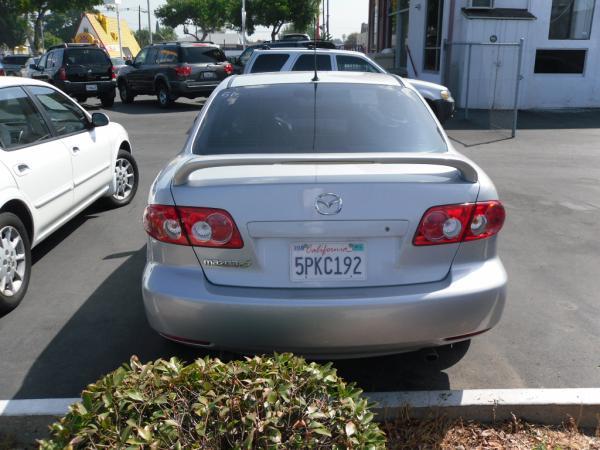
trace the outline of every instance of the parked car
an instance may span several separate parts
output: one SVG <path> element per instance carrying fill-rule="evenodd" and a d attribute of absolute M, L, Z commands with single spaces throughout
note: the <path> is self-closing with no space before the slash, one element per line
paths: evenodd
<path fill-rule="evenodd" d="M 275 41 L 266 41 L 260 44 L 249 46 L 237 57 L 231 58 L 230 60 L 234 67 L 234 73 L 239 74 L 245 73 L 245 67 L 255 50 L 284 49 L 298 48 L 309 49 L 319 48 L 320 49 L 336 49 L 334 42 L 323 40 L 315 40 L 293 39 L 292 38 Z"/>
<path fill-rule="evenodd" d="M 108 117 L 101 113 L 89 114 L 62 91 L 47 83 L 30 79 L 3 77 L 0 81 L 0 312 L 6 312 L 17 306 L 25 295 L 31 272 L 31 249 L 97 199 L 103 198 L 110 206 L 128 205 L 136 193 L 138 182 L 138 171 L 127 132 L 118 124 L 110 122 Z"/>
<path fill-rule="evenodd" d="M 307 49 L 275 49 L 271 50 L 257 50 L 252 53 L 244 68 L 244 74 L 261 72 L 284 71 L 314 70 L 315 58 L 315 52 Z M 317 54 L 318 71 L 346 71 L 386 73 L 386 71 L 363 53 L 352 51 L 318 49 Z M 451 117 L 454 111 L 454 101 L 447 87 L 437 84 L 420 80 L 406 79 L 425 99 L 442 124 Z"/>
<path fill-rule="evenodd" d="M 110 57 L 111 61 L 113 65 L 114 72 L 118 75 L 119 71 L 123 68 L 127 66 L 126 59 L 125 59 L 121 57 Z"/>
<path fill-rule="evenodd" d="M 50 47 L 47 53 L 42 56 L 32 75 L 33 78 L 49 82 L 57 87 L 81 103 L 85 102 L 89 97 L 98 97 L 105 108 L 110 107 L 114 104 L 115 94 L 115 74 L 112 63 L 106 51 L 94 44 L 74 44 L 70 43 Z"/>
<path fill-rule="evenodd" d="M 117 82 L 121 100 L 124 104 L 133 102 L 136 95 L 143 94 L 156 95 L 160 107 L 166 108 L 179 97 L 193 98 L 209 96 L 221 81 L 233 73 L 233 67 L 228 61 L 222 50 L 216 44 L 201 42 L 169 42 L 151 45 L 142 49 L 131 64 L 120 70 Z"/>
<path fill-rule="evenodd" d="M 0 61 L 0 76 L 6 76 L 6 75 L 3 64 Z"/>
<path fill-rule="evenodd" d="M 26 62 L 24 66 L 21 70 L 20 76 L 27 78 L 32 78 L 34 73 L 38 73 L 37 72 L 36 68 L 41 58 L 39 57 L 30 57 Z"/>
<path fill-rule="evenodd" d="M 21 76 L 21 69 L 25 67 L 28 60 L 31 56 L 29 55 L 7 55 L 2 59 L 2 63 L 4 70 L 6 76 Z"/>
<path fill-rule="evenodd" d="M 180 154 L 163 169 L 153 183 L 143 221 L 148 237 L 147 261 L 142 284 L 146 314 L 152 327 L 168 339 L 191 345 L 253 352 L 292 351 L 316 357 L 346 357 L 392 353 L 457 343 L 487 331 L 499 321 L 504 306 L 507 276 L 496 251 L 497 237 L 506 216 L 493 183 L 479 167 L 455 150 L 417 90 L 391 74 L 322 72 L 314 82 L 312 72 L 242 75 L 220 84 L 200 113 Z"/>

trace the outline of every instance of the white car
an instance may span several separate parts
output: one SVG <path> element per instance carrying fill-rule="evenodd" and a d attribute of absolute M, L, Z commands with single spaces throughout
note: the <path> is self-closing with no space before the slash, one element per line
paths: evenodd
<path fill-rule="evenodd" d="M 42 81 L 12 77 L 1 77 L 0 82 L 0 313 L 6 312 L 17 306 L 25 295 L 31 272 L 31 249 L 97 199 L 105 197 L 110 206 L 120 206 L 129 203 L 137 192 L 138 170 L 131 153 L 131 144 L 126 130 L 118 124 L 111 123 L 104 113 L 95 113 L 91 115 L 60 90 Z"/>

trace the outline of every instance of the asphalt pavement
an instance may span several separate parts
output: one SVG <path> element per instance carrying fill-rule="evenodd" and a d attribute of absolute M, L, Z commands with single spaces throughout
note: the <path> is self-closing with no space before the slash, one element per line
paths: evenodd
<path fill-rule="evenodd" d="M 600 112 L 585 112 L 578 114 L 523 114 L 523 128 L 515 139 L 504 139 L 501 134 L 464 129 L 448 131 L 456 140 L 456 147 L 480 164 L 495 182 L 509 214 L 501 238 L 500 251 L 509 275 L 509 298 L 503 319 L 497 328 L 465 345 L 443 351 L 435 362 L 427 352 L 335 362 L 342 375 L 367 390 L 569 387 L 596 387 L 600 386 L 600 148 Z M 207 353 L 167 342 L 153 332 L 146 322 L 139 288 L 145 259 L 145 236 L 141 221 L 150 183 L 161 167 L 181 149 L 187 132 L 202 105 L 202 99 L 179 101 L 169 110 L 160 111 L 152 97 L 140 97 L 131 105 L 116 104 L 106 113 L 129 130 L 142 178 L 137 197 L 129 206 L 109 211 L 95 204 L 32 251 L 34 263 L 29 292 L 19 308 L 0 319 L 0 399 L 64 397 L 76 397 L 84 387 L 135 355 L 144 360 L 175 356 L 189 360 Z M 101 109 L 94 99 L 85 106 L 94 111 Z M 210 353 L 226 360 L 236 355 Z"/>

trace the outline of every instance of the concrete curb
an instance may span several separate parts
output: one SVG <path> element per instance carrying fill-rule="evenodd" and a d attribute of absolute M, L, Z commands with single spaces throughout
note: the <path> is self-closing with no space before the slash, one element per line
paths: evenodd
<path fill-rule="evenodd" d="M 535 423 L 551 425 L 558 425 L 570 415 L 581 428 L 595 428 L 600 422 L 600 388 L 582 388 L 580 389 L 491 389 L 469 390 L 388 392 L 364 393 L 376 405 L 374 409 L 380 420 L 392 420 L 398 417 L 404 407 L 409 406 L 411 417 L 420 418 L 434 413 L 440 413 L 450 418 L 462 418 L 488 423 L 499 421 L 510 420 L 513 414 L 517 417 Z"/>
<path fill-rule="evenodd" d="M 392 420 L 398 417 L 405 408 L 409 406 L 411 417 L 418 418 L 440 413 L 450 418 L 462 418 L 489 423 L 511 419 L 513 415 L 531 422 L 552 425 L 558 425 L 571 415 L 581 428 L 593 429 L 598 425 L 600 418 L 600 388 L 586 388 L 582 389 L 501 389 L 383 392 L 365 393 L 366 398 L 375 403 L 374 411 L 377 415 L 377 420 Z M 48 425 L 68 411 L 68 406 L 79 401 L 79 397 L 54 399 L 12 400 L 0 401 L 0 433 L 14 436 L 19 442 L 29 443 L 48 435 Z"/>

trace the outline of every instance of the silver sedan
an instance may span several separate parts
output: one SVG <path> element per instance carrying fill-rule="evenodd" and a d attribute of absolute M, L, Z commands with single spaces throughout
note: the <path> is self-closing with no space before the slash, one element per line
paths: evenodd
<path fill-rule="evenodd" d="M 223 81 L 204 106 L 180 155 L 164 168 L 153 183 L 143 219 L 149 242 L 143 281 L 143 296 L 149 324 L 166 338 L 189 345 L 253 352 L 291 351 L 313 357 L 351 357 L 393 353 L 460 342 L 487 331 L 499 322 L 505 302 L 507 276 L 496 251 L 497 238 L 506 214 L 492 182 L 478 166 L 454 150 L 443 130 L 416 90 L 392 75 L 382 74 L 330 72 L 324 73 L 295 72 L 238 76 Z"/>

